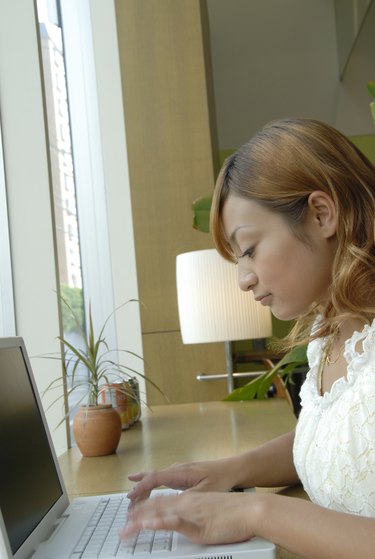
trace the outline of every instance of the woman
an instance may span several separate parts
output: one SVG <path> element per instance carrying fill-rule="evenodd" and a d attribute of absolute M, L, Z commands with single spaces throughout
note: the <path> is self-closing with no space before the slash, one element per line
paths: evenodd
<path fill-rule="evenodd" d="M 296 319 L 295 326 L 286 343 L 288 347 L 308 342 L 309 373 L 301 391 L 302 409 L 296 429 L 251 451 L 228 459 L 172 466 L 166 470 L 134 474 L 129 479 L 138 482 L 129 495 L 136 505 L 123 535 L 129 535 L 141 527 L 177 530 L 196 541 L 204 543 L 228 543 L 261 536 L 306 558 L 363 559 L 374 557 L 375 549 L 375 194 L 375 168 L 339 131 L 320 122 L 306 119 L 286 119 L 269 124 L 225 162 L 216 183 L 211 214 L 211 228 L 217 249 L 226 258 L 237 263 L 240 289 L 253 292 L 260 304 L 269 306 L 276 317 L 283 320 Z M 310 497 L 308 501 L 267 493 L 230 493 L 233 488 L 292 485 L 300 481 Z M 151 490 L 158 485 L 187 489 L 182 495 L 144 501 Z"/>

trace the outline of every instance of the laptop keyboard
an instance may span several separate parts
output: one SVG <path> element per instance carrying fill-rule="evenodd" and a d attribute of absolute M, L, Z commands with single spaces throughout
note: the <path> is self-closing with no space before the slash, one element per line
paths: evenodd
<path fill-rule="evenodd" d="M 102 559 L 127 557 L 130 554 L 135 555 L 142 553 L 167 552 L 172 550 L 173 532 L 165 531 L 157 531 L 143 530 L 134 536 L 123 541 L 119 537 L 119 533 L 126 522 L 129 499 L 115 495 L 109 498 L 107 497 L 101 499 L 85 530 L 82 535 L 71 556 L 71 559 Z"/>

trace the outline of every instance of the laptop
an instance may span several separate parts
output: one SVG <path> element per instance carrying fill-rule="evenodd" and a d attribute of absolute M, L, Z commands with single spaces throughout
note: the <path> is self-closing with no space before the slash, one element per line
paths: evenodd
<path fill-rule="evenodd" d="M 116 557 L 144 559 L 150 559 L 153 555 L 161 559 L 236 559 L 273 559 L 277 556 L 274 544 L 258 537 L 238 544 L 203 546 L 193 543 L 178 533 L 142 531 L 137 539 L 120 541 L 118 534 L 121 527 L 125 524 L 127 507 L 129 503 L 125 493 L 79 498 L 69 502 L 24 344 L 21 337 L 0 338 L 0 383 L 2 397 L 0 407 L 0 559 L 112 559 Z M 109 519 L 117 514 L 117 520 Z M 157 489 L 152 494 L 159 494 Z"/>

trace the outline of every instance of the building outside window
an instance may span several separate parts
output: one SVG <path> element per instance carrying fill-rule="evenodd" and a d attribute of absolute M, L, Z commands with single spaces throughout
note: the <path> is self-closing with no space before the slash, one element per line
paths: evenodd
<path fill-rule="evenodd" d="M 76 192 L 68 97 L 64 55 L 64 49 L 59 6 L 56 1 L 38 0 L 38 12 L 48 127 L 49 147 L 53 194 L 59 279 L 61 296 L 71 307 L 79 319 L 79 327 L 85 329 L 84 312 L 84 300 Z M 72 343 L 77 344 L 77 326 L 72 319 L 66 305 L 62 302 L 61 307 L 64 335 Z M 79 389 L 75 389 L 69 397 L 69 406 L 72 410 L 77 403 L 84 402 Z M 76 375 L 77 384 L 88 373 L 82 368 Z M 68 389 L 73 386 L 68 366 Z"/>

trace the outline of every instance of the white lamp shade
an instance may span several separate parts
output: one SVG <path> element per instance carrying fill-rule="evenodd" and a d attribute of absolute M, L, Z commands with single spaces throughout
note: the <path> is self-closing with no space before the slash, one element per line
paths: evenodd
<path fill-rule="evenodd" d="M 181 254 L 177 256 L 176 267 L 179 318 L 183 343 L 188 344 L 263 338 L 272 335 L 272 325 L 270 309 L 255 301 L 252 292 L 242 292 L 238 285 L 237 268 L 234 264 L 227 261 L 214 249 L 208 249 Z"/>

